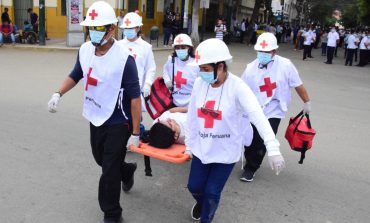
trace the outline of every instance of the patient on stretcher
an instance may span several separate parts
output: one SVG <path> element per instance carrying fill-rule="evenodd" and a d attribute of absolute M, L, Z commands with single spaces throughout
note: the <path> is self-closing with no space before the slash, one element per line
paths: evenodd
<path fill-rule="evenodd" d="M 142 141 L 147 142 L 152 146 L 158 148 L 166 148 L 170 147 L 173 143 L 180 144 L 185 144 L 185 133 L 186 117 L 187 115 L 186 110 L 174 108 L 168 111 L 164 112 L 161 116 L 154 120 L 153 125 L 149 131 L 146 131 L 145 135 Z"/>

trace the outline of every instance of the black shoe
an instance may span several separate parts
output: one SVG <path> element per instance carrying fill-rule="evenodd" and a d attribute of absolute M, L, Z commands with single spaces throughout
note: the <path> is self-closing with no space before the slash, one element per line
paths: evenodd
<path fill-rule="evenodd" d="M 191 210 L 191 216 L 193 220 L 199 221 L 201 216 L 201 208 L 202 210 L 200 203 L 199 205 L 197 201 L 193 206 Z"/>
<path fill-rule="evenodd" d="M 248 169 L 245 169 L 241 177 L 240 178 L 241 181 L 248 182 L 252 182 L 255 175 L 255 172 L 252 171 Z"/>
<path fill-rule="evenodd" d="M 315 57 L 309 56 L 307 57 L 312 58 L 313 58 Z"/>
<path fill-rule="evenodd" d="M 333 63 L 327 62 L 323 62 L 326 64 L 331 64 Z"/>
<path fill-rule="evenodd" d="M 126 192 L 130 191 L 134 184 L 134 172 L 135 172 L 137 168 L 137 164 L 135 163 L 129 163 L 126 165 L 129 165 L 132 172 L 132 175 L 130 179 L 126 182 L 122 181 L 122 189 L 125 193 Z"/>
<path fill-rule="evenodd" d="M 102 223 L 123 223 L 123 219 L 122 216 L 118 219 L 103 219 Z"/>
<path fill-rule="evenodd" d="M 347 64 L 344 65 L 347 66 Z"/>

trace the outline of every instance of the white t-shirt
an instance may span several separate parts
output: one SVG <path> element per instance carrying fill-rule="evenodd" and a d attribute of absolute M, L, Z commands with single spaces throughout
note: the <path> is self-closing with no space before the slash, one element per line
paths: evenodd
<path fill-rule="evenodd" d="M 259 69 L 259 62 L 257 59 L 248 64 L 241 78 L 251 89 L 258 100 L 267 118 L 284 118 L 288 107 L 291 101 L 291 89 L 303 85 L 297 70 L 294 65 L 289 59 L 276 55 L 274 57 L 274 61 L 269 64 L 267 68 Z"/>
<path fill-rule="evenodd" d="M 358 42 L 358 39 L 352 34 L 348 36 L 347 43 L 348 44 L 347 47 L 349 49 L 356 49 L 357 47 L 355 43 Z"/>
<path fill-rule="evenodd" d="M 307 31 L 302 34 L 302 35 L 304 38 L 304 45 L 311 45 L 312 43 L 313 38 L 312 31 Z"/>
<path fill-rule="evenodd" d="M 193 62 L 194 58 L 189 57 L 188 61 L 183 61 L 176 57 L 174 66 L 174 84 L 173 88 L 174 90 L 172 95 L 173 97 L 173 102 L 176 106 L 183 107 L 187 107 L 189 103 L 191 94 L 193 88 L 194 82 L 198 75 L 199 70 L 199 66 L 188 66 L 189 63 Z M 170 56 L 163 69 L 163 77 L 165 82 L 172 81 L 173 72 L 173 68 L 172 57 Z"/>
<path fill-rule="evenodd" d="M 360 50 L 370 49 L 368 48 L 370 48 L 370 44 L 367 48 L 365 44 L 365 43 L 369 44 L 370 40 L 367 36 L 364 36 L 361 41 L 359 46 Z"/>
<path fill-rule="evenodd" d="M 200 78 L 196 78 L 188 110 L 185 141 L 186 145 L 194 155 L 200 159 L 203 164 L 214 163 L 221 163 L 230 164 L 239 161 L 242 153 L 243 134 L 244 130 L 241 124 L 242 115 L 246 114 L 251 122 L 255 125 L 265 142 L 269 155 L 275 155 L 280 154 L 279 147 L 279 143 L 276 139 L 274 134 L 268 121 L 264 115 L 253 93 L 247 85 L 238 77 L 228 72 L 227 80 L 221 86 L 214 88 Z M 218 115 L 209 112 L 210 109 L 217 111 Z M 202 109 L 204 107 L 209 110 Z"/>
<path fill-rule="evenodd" d="M 180 128 L 180 131 L 178 139 L 177 138 L 176 143 L 181 144 L 185 144 L 185 128 L 187 120 L 187 113 L 182 113 L 178 112 L 172 113 L 168 111 L 166 111 L 159 117 L 153 121 L 153 125 L 154 124 L 158 122 L 158 120 L 163 120 L 172 119 L 176 121 Z"/>
<path fill-rule="evenodd" d="M 337 43 L 337 40 L 339 40 L 339 36 L 337 32 L 329 32 L 328 35 L 328 39 L 327 46 L 332 47 L 336 47 Z"/>

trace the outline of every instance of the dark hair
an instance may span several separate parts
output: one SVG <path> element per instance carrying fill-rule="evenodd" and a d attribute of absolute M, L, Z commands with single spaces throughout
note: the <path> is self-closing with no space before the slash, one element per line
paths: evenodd
<path fill-rule="evenodd" d="M 28 13 L 33 11 L 32 8 L 28 8 L 27 11 Z"/>
<path fill-rule="evenodd" d="M 175 143 L 174 134 L 175 134 L 173 130 L 172 132 L 172 129 L 161 123 L 155 123 L 151 128 L 149 132 L 149 145 L 159 148 L 167 148 L 171 146 L 171 145 Z"/>

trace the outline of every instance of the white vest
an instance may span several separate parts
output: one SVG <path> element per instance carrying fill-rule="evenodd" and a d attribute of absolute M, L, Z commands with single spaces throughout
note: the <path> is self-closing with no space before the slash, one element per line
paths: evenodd
<path fill-rule="evenodd" d="M 176 57 L 174 67 L 174 75 L 173 98 L 173 102 L 176 106 L 183 107 L 187 107 L 189 103 L 195 79 L 196 79 L 199 71 L 199 66 L 189 66 L 188 63 L 191 63 L 194 59 L 190 57 L 186 62 L 182 61 Z M 164 66 L 163 73 L 163 77 L 165 82 L 172 81 L 173 69 L 172 57 L 171 56 Z"/>
<path fill-rule="evenodd" d="M 128 51 L 115 41 L 113 45 L 105 55 L 101 56 L 95 56 L 95 47 L 89 42 L 83 44 L 79 51 L 79 58 L 84 77 L 84 87 L 85 91 L 84 95 L 83 116 L 95 126 L 100 126 L 112 116 L 118 99 L 122 102 L 122 95 L 123 89 L 121 89 L 121 85 L 124 68 L 129 54 Z M 124 116 L 126 116 L 123 111 L 122 106 L 121 108 Z"/>

